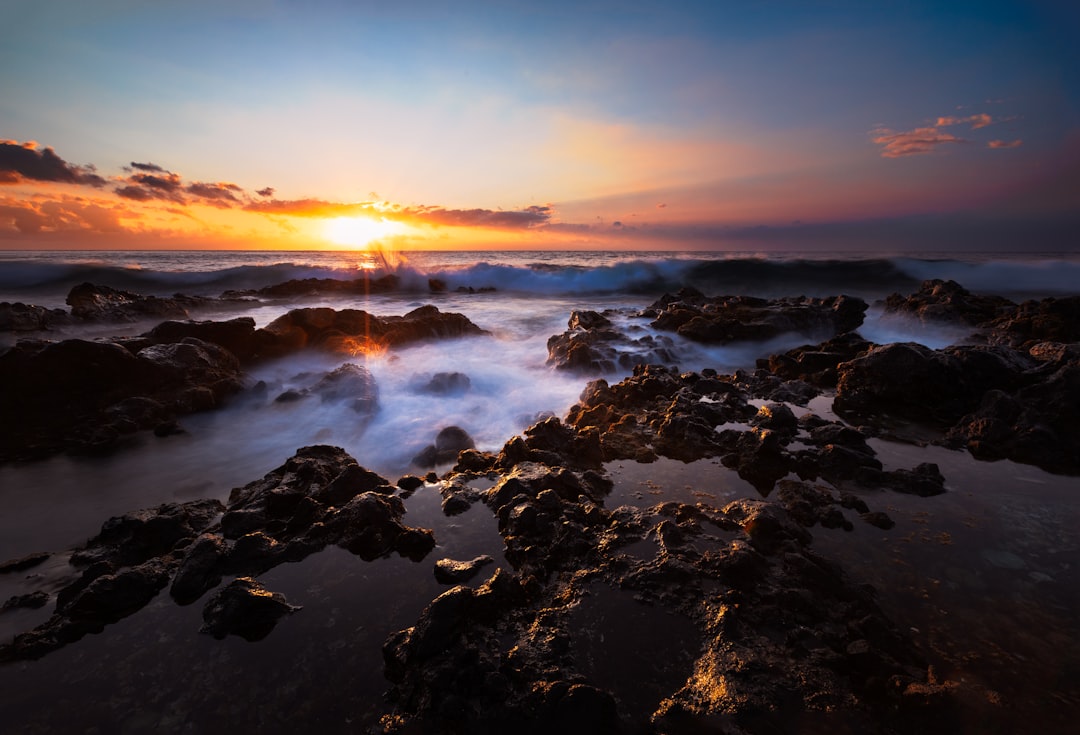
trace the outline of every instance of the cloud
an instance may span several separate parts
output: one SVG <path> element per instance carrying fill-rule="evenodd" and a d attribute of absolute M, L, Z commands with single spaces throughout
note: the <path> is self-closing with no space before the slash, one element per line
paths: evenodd
<path fill-rule="evenodd" d="M 985 113 L 980 113 L 964 117 L 958 117 L 950 116 L 938 118 L 935 124 L 938 127 L 943 127 L 966 124 L 970 123 L 972 131 L 978 129 L 991 125 L 994 121 L 991 116 Z"/>
<path fill-rule="evenodd" d="M 924 127 L 908 131 L 898 132 L 883 128 L 872 131 L 872 142 L 883 146 L 881 156 L 888 158 L 893 158 L 930 153 L 939 146 L 945 144 L 955 144 L 968 142 L 963 139 L 942 131 L 937 127 Z"/>
<path fill-rule="evenodd" d="M 262 197 L 272 197 L 276 190 L 272 187 L 265 187 L 265 188 L 257 190 L 256 194 Z"/>
<path fill-rule="evenodd" d="M 243 207 L 247 211 L 273 215 L 285 215 L 299 217 L 369 216 L 422 225 L 466 227 L 481 227 L 512 230 L 527 229 L 547 225 L 553 214 L 552 206 L 533 205 L 520 210 L 458 209 L 422 205 L 413 207 L 391 206 L 374 202 L 347 203 L 333 202 L 317 199 L 300 199 L 296 200 L 273 200 L 249 203 Z"/>
<path fill-rule="evenodd" d="M 97 173 L 93 166 L 78 166 L 70 164 L 57 155 L 50 146 L 38 151 L 36 142 L 32 141 L 21 143 L 11 140 L 0 140 L 0 183 L 18 183 L 24 180 L 89 185 L 97 188 L 106 185 L 106 180 Z"/>
<path fill-rule="evenodd" d="M 98 201 L 90 201 L 77 196 L 57 198 L 27 200 L 8 198 L 0 199 L 0 232 L 13 230 L 25 235 L 46 232 L 87 232 L 115 234 L 124 231 L 119 210 Z"/>
<path fill-rule="evenodd" d="M 115 190 L 119 196 L 137 201 L 144 202 L 155 200 L 169 201 L 184 205 L 187 201 L 183 194 L 183 183 L 181 177 L 177 174 L 166 170 L 159 173 L 140 173 L 129 176 L 127 180 L 128 184 Z"/>
<path fill-rule="evenodd" d="M 157 164 L 147 163 L 131 162 L 128 168 L 147 172 L 167 173 L 167 170 Z"/>
<path fill-rule="evenodd" d="M 551 207 L 534 205 L 521 210 L 505 211 L 501 210 L 475 209 L 464 210 L 435 207 L 407 208 L 401 212 L 424 224 L 474 227 L 487 227 L 499 229 L 528 229 L 546 224 L 550 219 L 553 211 Z"/>
<path fill-rule="evenodd" d="M 240 199 L 235 195 L 243 191 L 238 185 L 225 182 L 208 183 L 204 182 L 193 182 L 186 187 L 185 192 L 207 201 L 205 203 L 222 208 L 227 208 L 241 203 Z"/>
<path fill-rule="evenodd" d="M 1021 146 L 1023 142 L 1021 139 L 1016 139 L 1011 141 L 997 140 L 992 140 L 988 142 L 987 147 L 993 149 L 1008 149 L 1017 148 Z"/>

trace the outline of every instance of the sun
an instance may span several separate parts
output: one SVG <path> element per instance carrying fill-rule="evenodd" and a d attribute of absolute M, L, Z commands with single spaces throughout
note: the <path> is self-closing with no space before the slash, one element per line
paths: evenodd
<path fill-rule="evenodd" d="M 384 219 L 361 216 L 354 217 L 339 217 L 328 220 L 324 226 L 324 236 L 335 244 L 357 248 L 363 248 L 381 239 L 403 232 L 404 228 L 400 223 Z"/>

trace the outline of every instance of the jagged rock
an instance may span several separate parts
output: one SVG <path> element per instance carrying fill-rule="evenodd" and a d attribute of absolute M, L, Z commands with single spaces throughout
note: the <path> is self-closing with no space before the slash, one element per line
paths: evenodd
<path fill-rule="evenodd" d="M 204 625 L 200 632 L 209 634 L 218 639 L 222 639 L 231 634 L 252 642 L 264 639 L 273 629 L 281 618 L 297 611 L 302 607 L 289 604 L 283 594 L 269 592 L 251 577 L 242 577 L 234 580 L 209 600 L 203 611 Z"/>
<path fill-rule="evenodd" d="M 721 296 L 710 298 L 693 289 L 684 289 L 674 296 L 665 295 L 646 311 L 656 315 L 651 325 L 658 329 L 675 332 L 691 340 L 713 344 L 723 344 L 735 341 L 764 340 L 789 332 L 827 331 L 834 335 L 855 330 L 862 324 L 864 313 L 868 307 L 864 301 L 855 297 L 841 296 L 822 299 L 802 297 L 769 300 L 745 296 Z"/>
<path fill-rule="evenodd" d="M 442 584 L 453 585 L 464 584 L 477 575 L 482 567 L 495 562 L 490 556 L 483 555 L 468 561 L 457 561 L 449 559 L 441 559 L 437 561 L 434 570 L 436 580 Z"/>
<path fill-rule="evenodd" d="M 0 332 L 8 332 L 21 333 L 47 330 L 57 326 L 68 325 L 71 321 L 70 315 L 62 309 L 49 309 L 40 306 L 18 302 L 6 302 L 0 302 Z"/>
<path fill-rule="evenodd" d="M 249 317 L 240 317 L 225 321 L 182 321 L 168 320 L 161 323 L 142 336 L 149 344 L 165 344 L 181 342 L 188 338 L 194 338 L 206 343 L 215 344 L 229 351 L 242 362 L 250 360 L 256 353 L 255 320 Z"/>
<path fill-rule="evenodd" d="M 144 318 L 177 319 L 187 319 L 189 315 L 187 309 L 181 299 L 146 296 L 105 286 L 87 283 L 83 283 L 72 288 L 65 301 L 71 308 L 71 315 L 77 319 L 88 321 L 104 321 L 129 322 Z"/>
<path fill-rule="evenodd" d="M 311 388 L 311 392 L 318 396 L 325 402 L 347 402 L 352 409 L 363 415 L 371 415 L 376 411 L 378 404 L 378 392 L 374 377 L 366 367 L 355 363 L 345 363 L 323 377 Z"/>
<path fill-rule="evenodd" d="M 127 433 L 152 429 L 171 420 L 173 416 L 216 407 L 228 396 L 242 389 L 242 373 L 235 357 L 219 346 L 192 339 L 179 343 L 146 347 L 136 355 L 118 344 L 74 339 L 60 342 L 21 341 L 0 356 L 0 413 L 21 418 L 20 423 L 4 422 L 0 427 L 0 461 L 45 456 L 63 450 L 87 452 L 111 450 Z"/>
<path fill-rule="evenodd" d="M 986 296 L 973 294 L 954 281 L 935 279 L 923 281 L 918 292 L 905 297 L 896 293 L 889 295 L 884 302 L 885 312 L 903 314 L 915 317 L 924 322 L 955 323 L 976 326 L 990 321 L 1015 308 L 1015 304 L 1007 299 L 992 295 Z"/>
<path fill-rule="evenodd" d="M 259 357 L 273 357 L 288 354 L 304 348 L 314 348 L 354 355 L 385 351 L 390 348 L 424 340 L 445 339 L 489 334 L 461 314 L 440 312 L 435 306 L 429 305 L 417 308 L 403 316 L 378 317 L 361 310 L 347 309 L 336 311 L 327 307 L 294 309 L 256 332 L 255 336 Z"/>
<path fill-rule="evenodd" d="M 420 467 L 432 467 L 454 461 L 461 452 L 475 447 L 475 443 L 471 436 L 463 428 L 456 426 L 449 426 L 441 429 L 436 436 L 435 443 L 426 447 L 411 460 L 413 464 Z"/>

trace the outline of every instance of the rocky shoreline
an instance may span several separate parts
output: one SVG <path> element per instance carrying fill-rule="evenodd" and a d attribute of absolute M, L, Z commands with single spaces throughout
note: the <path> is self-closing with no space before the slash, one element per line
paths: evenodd
<path fill-rule="evenodd" d="M 471 449 L 467 436 L 455 436 L 450 470 L 388 481 L 334 446 L 307 446 L 266 476 L 233 491 L 225 504 L 212 499 L 168 504 L 111 518 L 83 547 L 69 551 L 73 575 L 60 590 L 9 599 L 4 610 L 56 605 L 50 619 L 0 647 L 7 666 L 52 653 L 141 610 L 167 588 L 176 605 L 203 604 L 204 634 L 262 641 L 303 611 L 303 599 L 286 599 L 257 581 L 270 570 L 335 545 L 369 562 L 396 555 L 433 565 L 446 591 L 431 600 L 412 626 L 388 634 L 380 664 L 390 685 L 381 719 L 366 726 L 378 732 L 744 732 L 955 732 L 962 705 L 958 682 L 938 680 L 908 632 L 888 619 L 868 590 L 811 548 L 810 526 L 841 533 L 858 522 L 889 529 L 894 519 L 864 499 L 867 491 L 929 496 L 946 492 L 936 464 L 886 470 L 867 440 L 882 437 L 967 449 L 976 459 L 1010 459 L 1061 474 L 1080 475 L 1080 298 L 1021 303 L 971 294 L 953 282 L 928 281 L 914 294 L 886 299 L 888 312 L 971 328 L 966 344 L 935 350 L 911 343 L 871 344 L 857 333 L 868 305 L 859 299 L 709 297 L 687 288 L 636 312 L 573 312 L 566 332 L 548 340 L 548 365 L 589 378 L 632 366 L 633 374 L 613 384 L 595 377 L 566 416 L 542 419 L 494 453 Z M 192 411 L 213 410 L 237 394 L 267 389 L 245 382 L 245 367 L 311 348 L 351 357 L 419 341 L 483 335 L 466 317 L 425 306 L 396 318 L 354 310 L 294 309 L 260 330 L 245 317 L 224 322 L 165 321 L 140 337 L 95 342 L 22 340 L 0 355 L 3 413 L 20 417 L 0 432 L 0 462 L 24 461 L 61 452 L 124 451 L 122 437 L 146 430 L 166 439 Z M 716 457 L 763 496 L 715 505 L 666 502 L 647 508 L 604 505 L 612 484 L 606 469 L 613 460 L 656 461 L 659 456 L 687 462 Z M 431 530 L 409 526 L 404 500 L 417 491 L 437 490 L 447 517 L 483 505 L 499 532 L 507 567 L 484 573 L 490 559 L 432 559 L 439 540 Z M 753 372 L 679 371 L 677 348 L 663 333 L 709 345 L 809 331 L 822 341 L 762 358 Z M 378 410 L 377 387 L 362 365 L 348 362 L 312 383 L 309 394 L 349 403 L 361 415 Z M 42 553 L 0 565 L 0 574 L 21 574 L 55 556 Z M 838 422 L 801 409 L 822 394 L 833 396 Z M 642 654 L 607 662 L 610 647 Z"/>

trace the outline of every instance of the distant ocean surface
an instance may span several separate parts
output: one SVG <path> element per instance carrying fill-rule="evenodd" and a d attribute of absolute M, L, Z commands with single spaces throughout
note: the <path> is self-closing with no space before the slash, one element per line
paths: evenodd
<path fill-rule="evenodd" d="M 1016 297 L 1080 294 L 1080 255 L 1073 253 L 915 253 L 889 256 L 871 252 L 770 253 L 675 251 L 404 251 L 0 251 L 0 300 L 27 301 L 53 307 L 60 306 L 71 287 L 86 281 L 153 295 L 185 294 L 215 296 L 227 290 L 253 289 L 301 278 L 355 278 L 363 272 L 375 277 L 391 272 L 399 275 L 404 290 L 427 291 L 429 277 L 444 281 L 449 288 L 492 288 L 518 296 L 562 296 L 574 294 L 654 294 L 690 285 L 710 295 L 737 294 L 769 296 L 853 294 L 872 298 L 916 289 L 921 281 L 931 278 L 952 279 L 973 291 Z"/>

